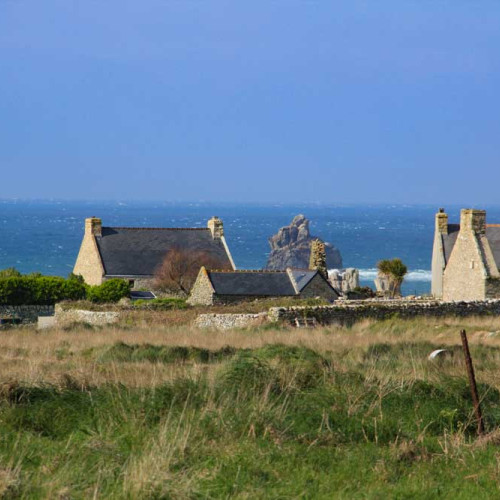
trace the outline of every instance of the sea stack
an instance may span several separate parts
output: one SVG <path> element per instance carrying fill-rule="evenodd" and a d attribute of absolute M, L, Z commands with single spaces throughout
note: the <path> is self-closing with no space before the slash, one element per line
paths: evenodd
<path fill-rule="evenodd" d="M 282 270 L 289 267 L 294 268 L 307 269 L 310 265 L 311 243 L 318 238 L 310 234 L 309 225 L 309 221 L 304 215 L 300 214 L 295 216 L 290 225 L 282 227 L 275 235 L 268 239 L 271 249 L 266 268 L 270 270 Z M 342 268 L 342 258 L 339 250 L 330 243 L 324 242 L 326 253 L 326 261 L 328 269 L 337 268 Z"/>

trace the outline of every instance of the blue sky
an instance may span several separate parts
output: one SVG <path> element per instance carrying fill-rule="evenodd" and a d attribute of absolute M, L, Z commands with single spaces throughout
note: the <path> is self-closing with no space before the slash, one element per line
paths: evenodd
<path fill-rule="evenodd" d="M 182 201 L 226 201 L 355 203 L 360 202 L 423 203 L 475 205 L 500 203 L 500 2 L 493 0 L 274 1 L 164 0 L 0 0 L 0 198 L 128 199 Z"/>

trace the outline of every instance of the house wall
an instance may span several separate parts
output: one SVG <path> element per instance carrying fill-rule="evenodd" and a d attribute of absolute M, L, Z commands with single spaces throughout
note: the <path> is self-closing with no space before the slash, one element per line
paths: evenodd
<path fill-rule="evenodd" d="M 432 272 L 431 293 L 436 298 L 441 298 L 443 295 L 443 275 L 446 264 L 445 260 L 443 240 L 443 235 L 448 235 L 448 216 L 442 208 L 436 215 L 435 220 L 435 229 L 432 258 Z"/>
<path fill-rule="evenodd" d="M 248 295 L 213 295 L 213 304 L 218 304 L 222 305 L 227 304 L 234 304 L 243 302 L 247 301 L 262 300 L 276 300 L 284 298 L 291 298 L 296 299 L 301 298 L 297 295 L 291 296 L 270 296 Z"/>
<path fill-rule="evenodd" d="M 486 298 L 489 299 L 500 299 L 500 279 L 496 277 L 497 278 L 489 278 L 486 282 Z"/>
<path fill-rule="evenodd" d="M 84 235 L 77 259 L 73 271 L 74 274 L 82 276 L 87 284 L 92 285 L 100 285 L 103 281 L 104 275 L 104 271 L 95 238 L 93 234 L 86 232 Z"/>
<path fill-rule="evenodd" d="M 471 210 L 462 210 L 461 217 L 460 231 L 456 242 L 444 272 L 443 281 L 443 300 L 447 301 L 476 300 L 482 300 L 486 298 L 486 279 L 488 276 L 488 272 L 485 266 L 480 238 L 482 234 L 477 232 L 482 227 L 477 221 L 476 213 Z"/>
<path fill-rule="evenodd" d="M 133 285 L 132 290 L 143 290 L 154 291 L 154 277 L 150 276 L 149 277 L 139 276 L 138 277 L 134 276 L 104 276 L 102 281 L 107 281 L 111 279 L 122 279 L 126 281 L 133 281 Z"/>
<path fill-rule="evenodd" d="M 307 298 L 311 298 L 320 297 L 325 299 L 329 301 L 335 301 L 338 297 L 337 293 L 330 287 L 320 275 L 316 275 L 301 292 L 299 298 L 303 299 Z"/>
<path fill-rule="evenodd" d="M 204 267 L 202 267 L 199 273 L 196 281 L 191 290 L 190 296 L 187 300 L 188 303 L 192 305 L 214 305 L 214 291 L 209 277 Z"/>

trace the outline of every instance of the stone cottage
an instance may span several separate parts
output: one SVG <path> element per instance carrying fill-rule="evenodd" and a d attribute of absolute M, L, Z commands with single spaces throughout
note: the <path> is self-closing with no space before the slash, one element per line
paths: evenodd
<path fill-rule="evenodd" d="M 288 268 L 284 271 L 253 270 L 227 271 L 210 271 L 202 267 L 187 302 L 194 305 L 204 305 L 225 304 L 261 298 L 277 298 L 282 297 L 311 298 L 320 297 L 332 302 L 338 298 L 339 294 L 320 271 L 316 269 L 310 270 L 301 270 Z"/>
<path fill-rule="evenodd" d="M 128 279 L 134 289 L 151 288 L 155 272 L 161 264 L 170 250 L 175 249 L 181 251 L 195 251 L 209 256 L 211 262 L 217 262 L 220 268 L 235 270 L 235 266 L 224 236 L 223 222 L 215 216 L 209 220 L 206 228 L 144 228 L 122 227 L 103 227 L 100 218 L 93 217 L 85 219 L 85 230 L 79 253 L 73 270 L 74 274 L 81 275 L 88 284 L 97 285 L 108 279 L 115 278 Z"/>
<path fill-rule="evenodd" d="M 441 208 L 435 219 L 435 232 L 432 261 L 432 293 L 436 298 L 440 298 L 446 301 L 460 301 L 483 300 L 493 298 L 500 298 L 500 224 L 487 224 L 485 210 L 465 209 L 461 210 L 460 224 L 448 224 L 448 215 Z"/>

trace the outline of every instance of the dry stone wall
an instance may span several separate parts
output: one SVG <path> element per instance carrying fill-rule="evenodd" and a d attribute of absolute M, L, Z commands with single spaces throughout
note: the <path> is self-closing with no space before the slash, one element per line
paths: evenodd
<path fill-rule="evenodd" d="M 12 306 L 4 305 L 0 307 L 0 319 L 10 320 L 11 319 L 20 320 L 22 324 L 36 323 L 39 316 L 54 316 L 54 306 L 48 305 L 26 305 Z"/>
<path fill-rule="evenodd" d="M 58 326 L 67 326 L 76 323 L 84 323 L 96 326 L 102 326 L 118 322 L 119 318 L 119 312 L 113 311 L 94 311 L 75 309 L 63 309 L 60 305 L 56 305 L 55 310 L 55 324 Z"/>
<path fill-rule="evenodd" d="M 209 328 L 221 330 L 226 330 L 238 328 L 244 328 L 261 324 L 267 322 L 268 318 L 268 314 L 264 311 L 263 313 L 251 314 L 202 314 L 197 317 L 195 321 L 195 326 L 202 328 Z"/>
<path fill-rule="evenodd" d="M 297 317 L 313 317 L 321 324 L 335 324 L 348 326 L 365 319 L 385 320 L 394 317 L 406 319 L 417 317 L 455 317 L 500 315 L 500 300 L 491 300 L 487 301 L 459 302 L 419 301 L 381 301 L 349 303 L 327 306 L 277 308 L 270 308 L 268 315 L 270 321 L 294 322 Z"/>

